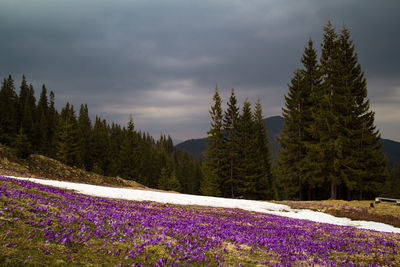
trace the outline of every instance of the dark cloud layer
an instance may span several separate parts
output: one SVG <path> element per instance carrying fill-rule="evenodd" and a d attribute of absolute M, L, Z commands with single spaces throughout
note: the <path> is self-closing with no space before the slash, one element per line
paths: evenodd
<path fill-rule="evenodd" d="M 204 136 L 209 124 L 208 112 L 214 88 L 217 83 L 221 89 L 224 100 L 228 98 L 230 88 L 235 87 L 241 102 L 246 95 L 252 101 L 261 96 L 265 116 L 278 115 L 283 104 L 283 96 L 287 91 L 287 85 L 294 69 L 300 66 L 300 58 L 309 37 L 313 38 L 318 49 L 323 27 L 330 18 L 338 29 L 345 23 L 350 30 L 364 71 L 368 80 L 371 104 L 376 112 L 376 121 L 384 137 L 400 140 L 399 112 L 395 110 L 400 102 L 400 72 L 399 55 L 400 39 L 398 33 L 400 2 L 359 0 L 351 1 L 241 1 L 237 0 L 205 1 L 163 0 L 156 1 L 134 0 L 97 1 L 3 0 L 0 4 L 0 76 L 11 74 L 18 79 L 24 73 L 38 91 L 42 82 L 56 92 L 57 105 L 62 106 L 67 100 L 76 105 L 88 103 L 90 112 L 116 122 L 124 123 L 132 112 L 138 128 L 157 136 L 161 132 L 171 133 L 174 137 L 182 139 Z"/>

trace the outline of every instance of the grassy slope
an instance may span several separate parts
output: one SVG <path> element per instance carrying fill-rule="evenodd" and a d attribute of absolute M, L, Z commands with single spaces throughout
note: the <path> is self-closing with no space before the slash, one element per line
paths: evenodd
<path fill-rule="evenodd" d="M 39 155 L 31 155 L 29 159 L 24 160 L 18 159 L 15 155 L 15 151 L 7 147 L 0 145 L 0 175 L 20 176 L 25 177 L 31 177 L 56 180 L 98 185 L 124 187 L 143 188 L 146 187 L 134 181 L 125 180 L 119 177 L 109 177 L 100 175 L 95 173 L 87 172 L 78 168 L 70 167 L 56 160 Z"/>
<path fill-rule="evenodd" d="M 65 231 L 65 225 L 50 215 L 62 214 L 72 218 L 78 215 L 74 213 L 63 213 L 66 208 L 56 203 L 63 203 L 63 199 L 59 194 L 48 193 L 34 188 L 24 189 L 15 182 L 1 181 L 0 185 L 6 185 L 9 190 L 23 190 L 26 194 L 41 195 L 41 199 L 49 200 L 49 204 L 40 201 L 36 204 L 26 197 L 12 198 L 3 195 L 0 199 L 0 237 L 0 266 L 117 266 L 123 262 L 123 266 L 130 266 L 135 262 L 144 262 L 146 266 L 153 266 L 159 257 L 167 257 L 171 264 L 171 249 L 164 244 L 156 245 L 146 245 L 143 252 L 138 254 L 134 259 L 127 258 L 124 252 L 145 242 L 146 233 L 161 235 L 162 228 L 153 229 L 139 224 L 135 225 L 140 231 L 136 232 L 136 238 L 123 241 L 113 241 L 113 235 L 100 237 L 92 236 L 88 242 L 81 242 L 77 240 L 81 226 L 89 226 L 92 232 L 96 230 L 96 224 L 86 219 L 70 223 Z M 378 233 L 355 229 L 357 240 L 348 244 L 353 246 L 370 242 L 383 237 L 384 243 L 381 248 L 375 248 L 367 254 L 338 252 L 334 249 L 330 251 L 327 257 L 333 260 L 345 261 L 350 260 L 353 264 L 365 266 L 374 262 L 380 266 L 392 264 L 394 266 L 400 264 L 399 253 L 385 253 L 386 249 L 399 246 L 399 238 L 397 234 Z M 202 266 L 209 264 L 216 267 L 220 263 L 216 259 L 216 255 L 221 253 L 225 258 L 225 263 L 231 263 L 236 267 L 240 261 L 244 266 L 255 266 L 258 259 L 270 260 L 269 264 L 283 264 L 274 258 L 274 252 L 268 249 L 252 251 L 249 246 L 233 242 L 228 239 L 221 245 L 206 251 L 205 256 L 210 260 L 206 262 L 188 262 L 184 260 L 178 260 L 177 264 L 193 266 Z M 198 207 L 184 207 L 147 203 L 143 203 L 146 213 L 158 212 L 172 209 L 169 220 L 178 221 L 182 220 L 180 210 L 195 214 Z M 75 231 L 75 241 L 62 244 L 57 240 L 50 241 L 46 238 L 45 233 L 52 229 L 65 233 L 71 228 Z M 175 235 L 172 229 L 165 229 L 167 234 L 166 241 L 171 241 L 173 247 L 178 243 L 184 245 L 185 236 Z M 200 208 L 199 212 L 203 212 L 203 216 L 215 216 L 220 217 L 224 215 L 224 211 L 213 208 Z M 251 227 L 251 223 L 237 225 L 237 231 Z M 296 261 L 293 265 L 309 265 L 303 261 Z M 125 232 L 121 232 L 116 238 L 125 238 Z M 121 229 L 130 226 L 129 222 L 125 222 Z M 375 249 L 382 251 L 379 255 L 375 253 Z M 110 221 L 111 217 L 106 216 L 105 221 Z M 340 235 L 340 240 L 348 237 Z M 325 237 L 315 237 L 318 238 L 325 241 Z M 49 218 L 53 218 L 51 222 L 47 222 Z M 87 235 L 87 228 L 83 234 Z M 280 236 L 276 243 L 284 236 Z M 295 237 L 301 240 L 302 236 Z M 385 242 L 392 244 L 389 247 Z M 91 210 L 84 210 L 85 213 Z M 231 212 L 235 211 L 227 209 Z M 245 213 L 249 216 L 249 212 Z"/>

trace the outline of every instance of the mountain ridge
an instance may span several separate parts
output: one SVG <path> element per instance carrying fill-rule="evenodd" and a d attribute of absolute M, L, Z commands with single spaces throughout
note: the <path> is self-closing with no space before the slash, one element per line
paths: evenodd
<path fill-rule="evenodd" d="M 272 158 L 276 161 L 280 145 L 277 139 L 278 138 L 282 129 L 285 121 L 283 117 L 278 115 L 265 118 L 263 120 L 267 128 L 268 136 Z M 196 158 L 204 158 L 203 152 L 207 151 L 206 137 L 203 138 L 191 139 L 184 141 L 180 143 L 175 146 L 178 150 L 186 151 Z M 383 143 L 382 151 L 384 152 L 388 159 L 389 166 L 391 167 L 400 162 L 400 142 L 395 141 L 390 139 L 380 138 Z"/>

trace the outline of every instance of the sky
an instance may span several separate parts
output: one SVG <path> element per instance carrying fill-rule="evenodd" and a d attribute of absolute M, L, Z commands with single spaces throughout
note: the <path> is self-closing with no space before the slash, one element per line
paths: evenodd
<path fill-rule="evenodd" d="M 155 137 L 161 134 L 169 134 L 175 139 L 183 140 L 205 137 L 210 126 L 209 110 L 212 104 L 212 97 L 217 84 L 225 105 L 233 87 L 241 106 L 246 96 L 252 104 L 260 97 L 265 117 L 281 115 L 288 84 L 295 69 L 301 67 L 300 60 L 310 36 L 319 54 L 323 30 L 329 19 L 339 32 L 344 24 L 350 31 L 361 66 L 367 80 L 371 108 L 375 113 L 375 122 L 383 138 L 400 141 L 400 38 L 398 29 L 400 24 L 400 0 L 347 0 L 329 1 L 307 0 L 195 0 L 67 0 L 0 0 L 0 79 L 12 74 L 18 88 L 23 74 L 39 95 L 43 82 L 48 89 L 55 92 L 56 106 L 60 110 L 68 100 L 78 111 L 81 104 L 87 104 L 92 120 L 97 115 L 109 121 L 125 125 L 132 114 L 137 130 L 148 132 Z"/>

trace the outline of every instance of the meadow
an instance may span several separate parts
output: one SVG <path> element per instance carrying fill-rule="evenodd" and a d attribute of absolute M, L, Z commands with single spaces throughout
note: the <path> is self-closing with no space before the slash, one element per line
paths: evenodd
<path fill-rule="evenodd" d="M 293 219 L 260 213 L 234 209 L 171 205 L 148 202 L 127 201 L 95 197 L 25 181 L 0 177 L 0 266 L 30 265 L 35 266 L 39 265 L 144 266 L 205 266 L 244 266 L 267 265 L 285 266 L 310 265 L 349 266 L 400 266 L 400 234 L 380 232 Z"/>

